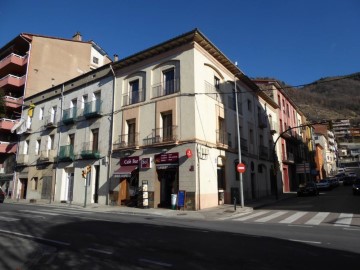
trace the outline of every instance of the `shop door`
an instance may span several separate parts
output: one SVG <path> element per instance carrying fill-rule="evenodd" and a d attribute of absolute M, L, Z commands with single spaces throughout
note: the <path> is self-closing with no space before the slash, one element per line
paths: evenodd
<path fill-rule="evenodd" d="M 177 194 L 178 190 L 178 187 L 177 170 L 160 170 L 159 176 L 160 184 L 160 207 L 169 208 L 171 207 L 171 194 Z"/>
<path fill-rule="evenodd" d="M 118 201 L 119 204 L 123 204 L 127 201 L 125 200 L 129 200 L 130 197 L 129 192 L 129 184 L 126 178 L 122 178 L 120 181 L 120 187 Z"/>
<path fill-rule="evenodd" d="M 20 179 L 21 186 L 20 193 L 20 199 L 26 199 L 27 189 L 27 179 Z"/>
<path fill-rule="evenodd" d="M 68 184 L 67 196 L 66 200 L 71 202 L 72 200 L 73 202 L 73 191 L 74 177 L 74 173 L 69 173 L 68 176 L 68 181 L 67 186 Z"/>

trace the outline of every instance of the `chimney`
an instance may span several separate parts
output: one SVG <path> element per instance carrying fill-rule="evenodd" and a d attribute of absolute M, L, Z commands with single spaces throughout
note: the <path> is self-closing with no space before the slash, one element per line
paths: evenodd
<path fill-rule="evenodd" d="M 114 54 L 114 62 L 118 61 L 119 59 L 117 54 Z"/>
<path fill-rule="evenodd" d="M 80 32 L 76 32 L 74 36 L 73 35 L 73 40 L 78 41 L 82 41 L 82 34 L 81 36 Z"/>

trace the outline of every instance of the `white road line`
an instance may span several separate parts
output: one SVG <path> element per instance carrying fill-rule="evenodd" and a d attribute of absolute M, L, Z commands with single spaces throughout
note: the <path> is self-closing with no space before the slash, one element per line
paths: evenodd
<path fill-rule="evenodd" d="M 113 254 L 113 252 L 104 250 L 97 249 L 91 248 L 87 248 L 87 250 L 100 253 L 111 255 Z"/>
<path fill-rule="evenodd" d="M 17 221 L 20 220 L 20 219 L 8 217 L 2 216 L 0 216 L 0 220 L 7 222 Z"/>
<path fill-rule="evenodd" d="M 33 239 L 41 240 L 44 241 L 58 244 L 63 245 L 70 246 L 70 243 L 63 242 L 55 240 L 43 238 L 25 234 L 15 232 L 3 230 L 0 229 L 0 233 L 1 232 L 14 235 L 25 237 Z"/>
<path fill-rule="evenodd" d="M 341 213 L 338 218 L 334 225 L 335 226 L 342 226 L 349 227 L 351 225 L 353 214 L 343 213 Z"/>
<path fill-rule="evenodd" d="M 297 220 L 308 213 L 309 212 L 298 212 L 281 221 L 278 223 L 286 223 L 288 224 L 293 222 Z"/>
<path fill-rule="evenodd" d="M 47 212 L 38 211 L 24 210 L 20 210 L 18 211 L 31 213 L 42 214 L 56 216 L 60 215 L 59 214 Z"/>
<path fill-rule="evenodd" d="M 157 265 L 169 267 L 171 267 L 174 265 L 167 263 L 161 262 L 145 259 L 140 259 L 138 260 L 142 262 L 151 263 Z"/>
<path fill-rule="evenodd" d="M 322 242 L 312 241 L 303 240 L 291 239 L 287 239 L 294 242 L 308 243 L 311 244 L 322 244 Z"/>
<path fill-rule="evenodd" d="M 312 218 L 305 223 L 307 225 L 318 225 L 323 221 L 324 221 L 326 217 L 331 213 L 328 212 L 320 212 L 318 213 Z"/>
<path fill-rule="evenodd" d="M 257 220 L 254 221 L 256 222 L 266 222 L 281 216 L 287 213 L 287 211 L 279 211 L 277 212 L 276 212 L 268 216 L 261 218 Z"/>
<path fill-rule="evenodd" d="M 233 219 L 234 220 L 239 221 L 243 221 L 256 217 L 263 215 L 269 212 L 270 211 L 260 211 L 246 216 L 244 217 Z"/>

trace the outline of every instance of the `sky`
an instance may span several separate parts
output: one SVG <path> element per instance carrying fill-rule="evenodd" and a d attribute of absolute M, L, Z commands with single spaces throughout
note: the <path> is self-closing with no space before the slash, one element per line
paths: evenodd
<path fill-rule="evenodd" d="M 326 77 L 348 75 L 360 71 L 360 0 L 228 0 L 76 0 L 1 0 L 0 17 L 0 48 L 21 33 L 29 33 L 70 39 L 78 30 L 82 35 L 84 41 L 94 40 L 113 60 L 113 54 L 118 54 L 121 59 L 178 36 L 197 28 L 232 62 L 237 62 L 240 69 L 249 77 L 272 77 L 293 86 L 304 85 Z"/>

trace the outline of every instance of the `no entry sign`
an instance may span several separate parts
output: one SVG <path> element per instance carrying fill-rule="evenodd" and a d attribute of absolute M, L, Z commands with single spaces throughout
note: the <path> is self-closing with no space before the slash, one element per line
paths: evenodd
<path fill-rule="evenodd" d="M 245 164 L 243 163 L 239 163 L 237 166 L 237 171 L 240 173 L 244 173 L 246 169 Z"/>

